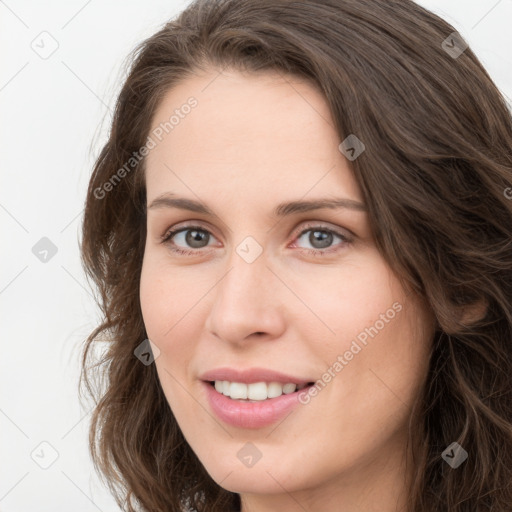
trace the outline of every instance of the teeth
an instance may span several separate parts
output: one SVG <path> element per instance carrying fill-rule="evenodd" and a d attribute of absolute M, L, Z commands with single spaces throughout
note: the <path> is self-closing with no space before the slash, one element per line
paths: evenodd
<path fill-rule="evenodd" d="M 283 395 L 283 388 L 282 384 L 274 382 L 272 382 L 268 384 L 267 389 L 267 397 L 269 398 L 273 398 L 281 396 L 282 393 Z"/>
<path fill-rule="evenodd" d="M 288 383 L 284 384 L 276 382 L 272 382 L 268 383 L 262 382 L 248 384 L 228 381 L 215 381 L 215 389 L 220 393 L 237 400 L 262 401 L 268 398 L 275 398 L 285 394 L 289 394 L 304 388 L 306 384 L 297 385 L 293 383 Z"/>
<path fill-rule="evenodd" d="M 229 384 L 229 396 L 234 399 L 247 399 L 248 397 L 248 386 L 242 383 L 239 383 L 233 382 Z"/>
<path fill-rule="evenodd" d="M 292 393 L 296 390 L 297 386 L 294 384 L 285 384 L 283 387 L 283 392 L 284 394 L 288 394 Z"/>

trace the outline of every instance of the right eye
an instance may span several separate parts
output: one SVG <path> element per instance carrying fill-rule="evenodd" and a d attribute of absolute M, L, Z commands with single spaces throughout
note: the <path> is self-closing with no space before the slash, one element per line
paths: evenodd
<path fill-rule="evenodd" d="M 191 255 L 199 249 L 206 247 L 211 236 L 213 236 L 209 231 L 199 226 L 191 225 L 193 226 L 188 226 L 166 231 L 161 238 L 161 243 L 168 245 L 171 251 L 181 254 Z M 206 246 L 204 243 L 206 240 Z"/>

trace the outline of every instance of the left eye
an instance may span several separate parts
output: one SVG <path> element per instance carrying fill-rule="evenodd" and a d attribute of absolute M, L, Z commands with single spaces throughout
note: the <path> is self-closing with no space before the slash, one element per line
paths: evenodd
<path fill-rule="evenodd" d="M 330 248 L 335 238 L 339 239 L 345 243 L 349 243 L 350 241 L 348 237 L 333 230 L 318 226 L 313 228 L 309 228 L 302 231 L 296 240 L 299 240 L 309 233 L 306 239 L 312 246 L 312 249 L 306 248 L 308 250 L 314 252 L 331 252 L 329 251 L 322 251 L 322 249 Z"/>

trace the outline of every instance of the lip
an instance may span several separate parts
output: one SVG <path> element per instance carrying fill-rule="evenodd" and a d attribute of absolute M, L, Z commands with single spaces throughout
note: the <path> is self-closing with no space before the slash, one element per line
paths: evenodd
<path fill-rule="evenodd" d="M 251 368 L 242 370 L 225 367 L 205 372 L 199 378 L 204 381 L 226 380 L 232 382 L 246 383 L 247 384 L 261 382 L 278 382 L 284 384 L 288 383 L 301 384 L 307 384 L 310 382 L 315 382 L 315 378 L 306 379 L 263 368 Z"/>
<path fill-rule="evenodd" d="M 232 399 L 216 391 L 214 387 L 208 382 L 201 382 L 203 387 L 210 407 L 217 417 L 224 422 L 236 427 L 248 429 L 255 429 L 264 427 L 273 424 L 285 417 L 292 409 L 300 404 L 299 397 L 299 393 L 304 393 L 307 387 L 289 394 L 284 394 L 278 397 L 259 402 L 245 402 Z M 219 377 L 211 380 L 221 380 Z"/>

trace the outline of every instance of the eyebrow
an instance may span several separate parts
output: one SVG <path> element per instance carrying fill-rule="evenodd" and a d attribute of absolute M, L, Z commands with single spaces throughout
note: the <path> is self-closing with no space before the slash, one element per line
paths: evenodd
<path fill-rule="evenodd" d="M 342 208 L 360 211 L 367 211 L 367 207 L 362 203 L 351 199 L 343 198 L 325 198 L 306 201 L 300 200 L 280 203 L 274 210 L 274 214 L 279 217 L 287 216 L 292 214 L 327 208 L 332 209 Z M 147 209 L 175 208 L 187 210 L 207 215 L 216 216 L 213 211 L 201 202 L 186 198 L 178 197 L 171 193 L 164 193 L 153 200 Z"/>

